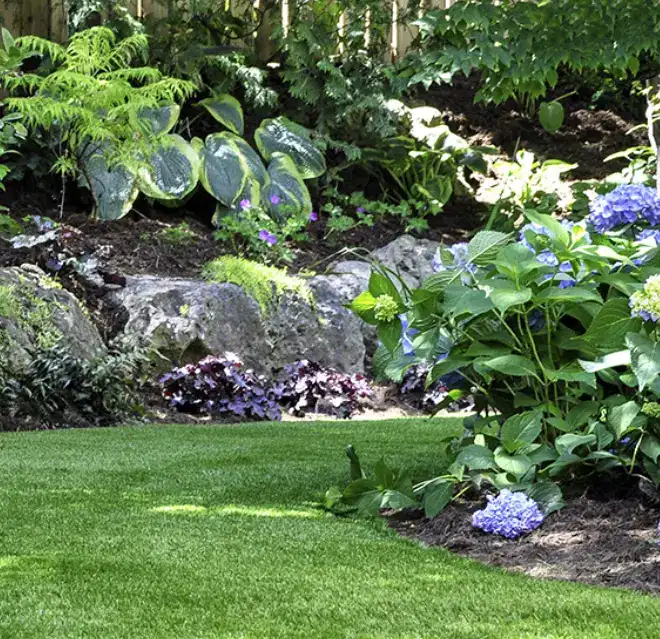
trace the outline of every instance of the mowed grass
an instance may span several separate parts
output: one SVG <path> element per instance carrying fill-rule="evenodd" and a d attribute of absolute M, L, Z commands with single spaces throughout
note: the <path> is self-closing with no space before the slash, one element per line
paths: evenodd
<path fill-rule="evenodd" d="M 374 462 L 382 453 L 391 463 L 408 465 L 416 479 L 429 476 L 436 466 L 435 444 L 439 428 L 456 427 L 456 422 L 435 420 L 377 422 L 257 424 L 232 427 L 145 427 L 0 435 L 0 635 L 1 639 L 152 638 L 413 639 L 422 638 L 479 639 L 657 638 L 660 634 L 660 598 L 557 582 L 543 582 L 489 568 L 399 538 L 380 523 L 333 518 L 315 507 L 327 486 L 344 482 L 348 470 L 342 447 L 353 442 L 365 461 Z"/>

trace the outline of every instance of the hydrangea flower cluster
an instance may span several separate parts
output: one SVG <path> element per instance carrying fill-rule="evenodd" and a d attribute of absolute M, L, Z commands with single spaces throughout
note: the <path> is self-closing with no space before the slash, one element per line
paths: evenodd
<path fill-rule="evenodd" d="M 488 503 L 486 508 L 477 511 L 473 514 L 472 521 L 473 526 L 487 533 L 496 534 L 509 539 L 515 539 L 540 527 L 544 520 L 544 515 L 536 502 L 521 492 L 513 492 L 504 488 L 496 497 L 488 496 Z"/>
<path fill-rule="evenodd" d="M 276 388 L 282 405 L 295 415 L 301 416 L 308 412 L 322 413 L 344 418 L 348 418 L 358 411 L 363 400 L 372 397 L 373 392 L 365 377 L 359 374 L 348 375 L 331 368 L 325 368 L 317 363 L 306 360 L 302 360 L 284 368 L 285 378 Z"/>
<path fill-rule="evenodd" d="M 395 299 L 389 295 L 385 294 L 377 297 L 374 307 L 374 316 L 378 321 L 387 322 L 391 322 L 398 316 L 399 306 Z"/>
<path fill-rule="evenodd" d="M 641 220 L 646 220 L 652 227 L 660 224 L 660 200 L 654 188 L 642 185 L 620 185 L 609 193 L 597 197 L 591 202 L 589 220 L 599 234 L 610 231 L 627 224 L 632 224 Z"/>
<path fill-rule="evenodd" d="M 244 369 L 243 364 L 235 355 L 226 354 L 221 358 L 210 356 L 197 363 L 177 368 L 163 376 L 160 380 L 163 397 L 170 407 L 180 412 L 196 414 L 232 414 L 240 418 L 279 420 L 282 416 L 278 402 L 278 390 L 270 385 L 264 377 L 256 375 L 253 371 Z"/>
<path fill-rule="evenodd" d="M 660 319 L 660 275 L 655 275 L 648 278 L 644 285 L 643 289 L 634 293 L 630 298 L 631 315 L 634 317 L 639 317 L 646 321 L 658 322 Z"/>
<path fill-rule="evenodd" d="M 558 268 L 559 275 L 555 276 L 548 274 L 545 279 L 551 279 L 554 277 L 559 280 L 559 288 L 568 288 L 576 285 L 576 280 L 573 274 L 574 269 L 570 261 L 560 262 L 556 254 L 549 248 L 544 248 L 554 236 L 551 231 L 542 225 L 535 223 L 529 223 L 521 227 L 519 239 L 520 243 L 535 253 L 537 261 L 547 266 Z M 560 224 L 569 231 L 572 231 L 575 226 L 573 222 L 563 220 Z M 585 230 L 582 236 L 582 242 L 591 243 L 591 238 Z"/>
<path fill-rule="evenodd" d="M 461 270 L 465 272 L 461 277 L 461 281 L 465 284 L 469 284 L 471 280 L 470 274 L 476 273 L 477 265 L 469 263 L 468 252 L 468 244 L 464 242 L 460 242 L 448 247 L 443 247 L 437 251 L 433 259 L 432 264 L 434 272 L 452 271 Z M 446 256 L 444 260 L 442 251 L 447 251 L 452 256 L 453 260 L 450 264 L 446 263 Z"/>

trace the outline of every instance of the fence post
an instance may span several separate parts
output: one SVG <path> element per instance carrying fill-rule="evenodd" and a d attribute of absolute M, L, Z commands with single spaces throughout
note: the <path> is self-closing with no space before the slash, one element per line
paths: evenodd
<path fill-rule="evenodd" d="M 68 0 L 50 0 L 50 29 L 49 35 L 50 39 L 60 43 L 65 43 L 68 39 L 69 31 L 68 27 L 69 15 L 69 7 Z"/>

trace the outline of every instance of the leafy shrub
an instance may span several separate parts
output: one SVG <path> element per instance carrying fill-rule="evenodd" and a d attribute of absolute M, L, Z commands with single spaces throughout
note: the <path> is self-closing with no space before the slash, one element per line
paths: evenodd
<path fill-rule="evenodd" d="M 91 361 L 78 358 L 66 348 L 58 344 L 44 346 L 35 353 L 26 372 L 18 377 L 9 374 L 0 364 L 0 411 L 14 419 L 29 419 L 37 427 L 67 425 L 113 425 L 142 413 L 139 391 L 144 383 L 149 366 L 148 352 L 142 347 L 127 342 L 115 344 L 109 352 Z"/>
<path fill-rule="evenodd" d="M 464 435 L 444 441 L 445 474 L 429 482 L 419 495 L 443 493 L 453 484 L 491 485 L 498 489 L 522 490 L 540 504 L 546 514 L 561 506 L 561 493 L 556 482 L 571 481 L 597 473 L 631 472 L 659 488 L 660 433 L 655 415 L 645 404 L 654 402 L 660 387 L 655 323 L 635 316 L 644 310 L 652 318 L 659 251 L 655 241 L 635 239 L 630 221 L 649 209 L 638 209 L 638 199 L 628 198 L 623 218 L 629 222 L 624 228 L 602 235 L 584 223 L 559 222 L 548 216 L 527 211 L 528 224 L 522 229 L 517 243 L 507 234 L 483 230 L 460 250 L 440 249 L 438 272 L 413 291 L 378 267 L 373 270 L 368 291 L 359 296 L 351 306 L 366 322 L 374 325 L 390 359 L 382 367 L 392 375 L 425 361 L 431 367 L 427 384 L 455 371 L 463 378 L 474 396 L 477 415 L 466 419 Z M 402 314 L 416 332 L 406 348 Z M 599 221 L 604 201 L 595 201 L 593 219 Z"/>
<path fill-rule="evenodd" d="M 293 415 L 302 416 L 309 412 L 330 414 L 342 418 L 352 417 L 360 408 L 364 401 L 372 396 L 372 391 L 365 377 L 359 374 L 348 375 L 331 368 L 326 368 L 314 362 L 303 360 L 285 367 L 280 389 L 280 401 Z"/>
<path fill-rule="evenodd" d="M 449 82 L 459 70 L 468 75 L 474 70 L 481 74 L 481 87 L 475 99 L 500 103 L 514 96 L 530 114 L 535 110 L 536 100 L 557 84 L 559 70 L 564 67 L 576 72 L 605 71 L 617 77 L 637 73 L 640 67 L 639 56 L 646 53 L 657 59 L 659 55 L 657 32 L 660 21 L 660 10 L 656 4 L 642 0 L 557 0 L 550 2 L 521 2 L 506 0 L 496 4 L 487 0 L 463 0 L 444 10 L 431 10 L 416 22 L 421 32 L 421 52 L 410 57 L 402 73 L 412 84 L 421 83 L 427 86 L 434 82 Z M 545 110 L 555 111 L 561 117 L 561 104 L 546 103 Z"/>
<path fill-rule="evenodd" d="M 11 97 L 5 102 L 10 110 L 22 114 L 27 125 L 33 130 L 44 129 L 50 137 L 50 150 L 56 157 L 52 168 L 63 176 L 72 175 L 91 191 L 96 205 L 96 215 L 102 219 L 117 219 L 129 211 L 138 193 L 137 174 L 158 145 L 160 137 L 166 133 L 175 107 L 162 110 L 161 104 L 173 104 L 190 96 L 195 86 L 188 82 L 165 77 L 154 67 L 131 67 L 131 62 L 147 51 L 147 38 L 142 34 L 135 34 L 119 41 L 109 28 L 96 27 L 73 35 L 66 48 L 47 40 L 31 36 L 19 37 L 17 44 L 24 55 L 39 55 L 47 57 L 54 70 L 44 76 L 35 72 L 6 77 L 3 82 L 9 90 L 25 97 Z"/>
<path fill-rule="evenodd" d="M 469 409 L 472 405 L 472 401 L 461 389 L 466 386 L 465 381 L 459 374 L 451 373 L 440 378 L 427 387 L 427 381 L 430 365 L 421 362 L 410 367 L 404 372 L 400 387 L 400 394 L 415 398 L 419 407 L 426 412 L 435 413 L 440 405 L 450 410 L 460 410 Z M 455 400 L 448 404 L 446 400 L 455 398 Z"/>
<path fill-rule="evenodd" d="M 164 375 L 160 380 L 163 397 L 171 408 L 180 412 L 205 415 L 207 414 L 232 415 L 241 419 L 258 419 L 279 420 L 282 416 L 276 400 L 277 396 L 273 388 L 265 378 L 244 367 L 242 362 L 233 354 L 226 354 L 221 358 L 210 356 L 195 364 L 191 364 L 178 368 Z"/>

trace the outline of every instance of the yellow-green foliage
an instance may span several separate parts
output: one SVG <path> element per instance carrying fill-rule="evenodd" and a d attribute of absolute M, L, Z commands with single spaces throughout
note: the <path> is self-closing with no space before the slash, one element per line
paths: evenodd
<path fill-rule="evenodd" d="M 0 286 L 0 318 L 18 319 L 20 312 L 20 304 L 15 294 L 14 286 Z"/>
<path fill-rule="evenodd" d="M 66 47 L 30 35 L 16 40 L 20 50 L 49 56 L 55 68 L 48 76 L 28 73 L 11 75 L 3 79 L 5 86 L 16 96 L 5 100 L 8 109 L 21 112 L 28 127 L 50 129 L 56 126 L 59 138 L 65 146 L 55 167 L 62 172 L 75 172 L 81 149 L 91 142 L 108 145 L 116 155 L 108 159 L 126 166 L 133 166 L 148 148 L 150 132 L 141 122 L 140 115 L 144 110 L 179 102 L 190 97 L 195 89 L 193 83 L 163 76 L 156 68 L 131 66 L 133 61 L 145 56 L 148 44 L 146 36 L 139 33 L 119 41 L 109 28 L 97 27 L 74 34 Z"/>
<path fill-rule="evenodd" d="M 14 321 L 24 330 L 32 334 L 39 347 L 46 349 L 53 347 L 61 338 L 61 334 L 52 322 L 52 307 L 48 302 L 32 293 L 27 286 L 4 285 L 0 287 L 0 318 L 6 318 Z M 40 282 L 41 288 L 58 288 L 59 284 L 50 278 L 44 277 Z M 7 345 L 7 335 L 0 335 L 0 348 Z"/>
<path fill-rule="evenodd" d="M 204 276 L 208 281 L 220 283 L 233 283 L 240 286 L 256 300 L 260 307 L 262 313 L 266 314 L 279 297 L 285 294 L 296 294 L 309 303 L 313 303 L 312 292 L 304 281 L 297 277 L 287 275 L 285 270 L 257 263 L 241 258 L 229 256 L 223 256 L 211 262 L 205 267 Z"/>

